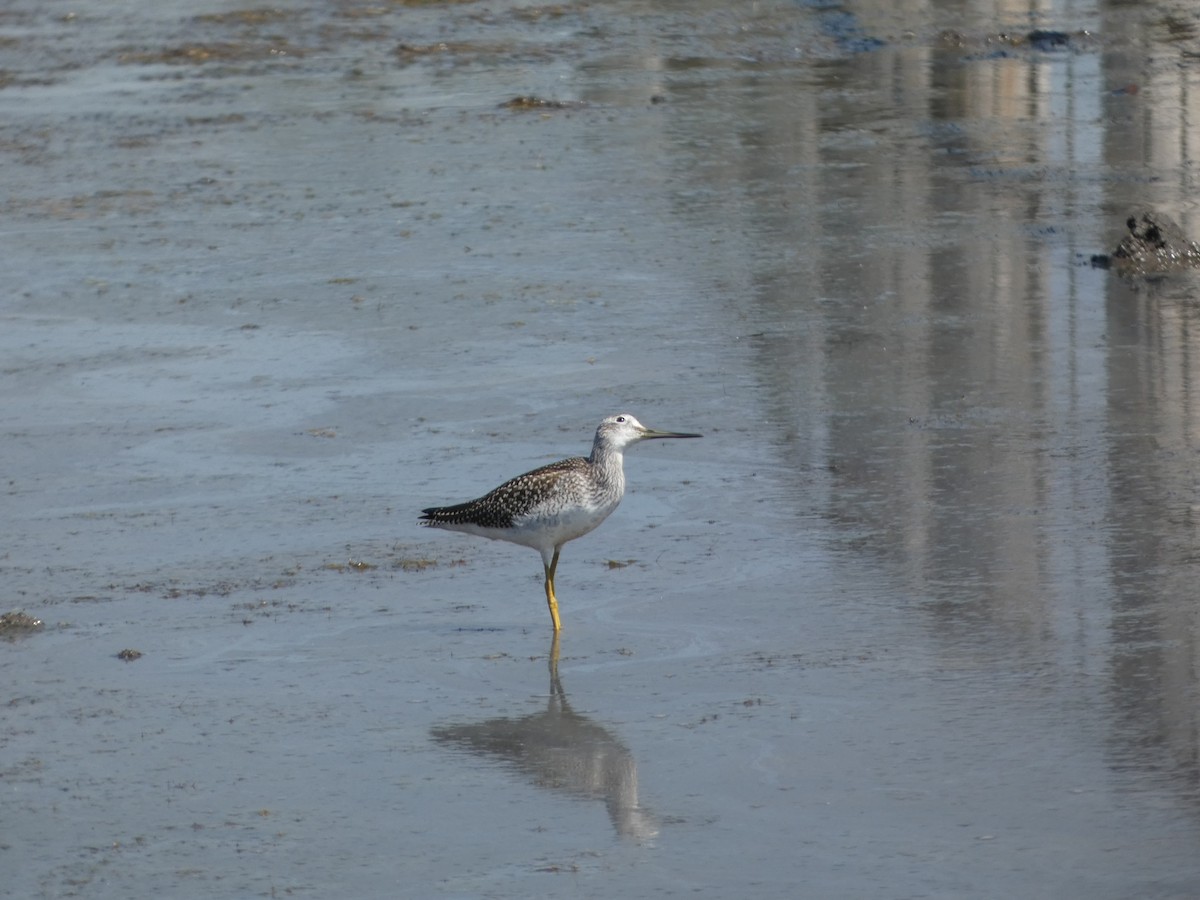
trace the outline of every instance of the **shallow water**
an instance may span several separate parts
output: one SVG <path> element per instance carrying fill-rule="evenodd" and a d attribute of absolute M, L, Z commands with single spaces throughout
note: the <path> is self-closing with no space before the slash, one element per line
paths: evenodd
<path fill-rule="evenodd" d="M 625 3 L 577 5 L 160 4 L 112 11 L 18 2 L 0 15 L 5 54 L 0 133 L 9 289 L 0 302 L 0 426 L 4 439 L 3 603 L 47 624 L 0 646 L 8 692 L 0 735 L 0 859 L 11 896 L 607 896 L 1191 898 L 1200 893 L 1194 397 L 1191 344 L 1198 309 L 1193 275 L 1127 282 L 1088 263 L 1117 244 L 1130 209 L 1157 206 L 1198 236 L 1189 146 L 1199 34 L 1186 4 L 1053 3 L 1035 18 L 983 3 L 967 12 L 900 3 Z M 416 527 L 421 507 L 466 499 L 550 458 L 584 452 L 602 415 L 628 409 L 652 427 L 705 432 L 704 441 L 651 443 L 627 455 L 630 495 L 603 528 L 566 548 L 557 576 L 565 628 L 556 672 L 535 553 Z M 526 110 L 500 106 L 518 95 L 554 102 Z M 1064 32 L 1062 41 L 1027 41 L 1032 29 Z"/>

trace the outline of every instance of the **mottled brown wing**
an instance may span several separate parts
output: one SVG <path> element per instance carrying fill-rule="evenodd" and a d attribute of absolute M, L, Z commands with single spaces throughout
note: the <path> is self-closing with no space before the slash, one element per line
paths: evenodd
<path fill-rule="evenodd" d="M 541 467 L 511 479 L 480 498 L 456 505 L 425 508 L 420 520 L 422 524 L 429 526 L 469 524 L 484 528 L 504 529 L 513 527 L 514 518 L 533 509 L 552 495 L 562 476 L 586 468 L 587 460 L 581 457 L 573 457 Z"/>

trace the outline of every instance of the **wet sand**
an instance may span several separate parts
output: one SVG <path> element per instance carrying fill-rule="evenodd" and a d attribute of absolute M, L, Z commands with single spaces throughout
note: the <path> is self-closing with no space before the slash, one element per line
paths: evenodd
<path fill-rule="evenodd" d="M 1001 10 L 909 14 L 891 4 L 452 4 L 139 5 L 118 11 L 18 2 L 1 14 L 0 136 L 9 288 L 0 307 L 0 425 L 5 446 L 0 611 L 21 610 L 45 624 L 2 641 L 0 892 L 15 897 L 469 897 L 1190 898 L 1200 894 L 1194 399 L 1195 276 L 1125 280 L 1085 262 L 1116 245 L 1130 206 L 1162 207 L 1197 237 L 1186 147 L 1196 45 L 1184 5 L 1092 6 L 1016 21 Z M 638 446 L 625 458 L 630 494 L 600 530 L 566 547 L 557 575 L 564 630 L 556 668 L 536 553 L 416 526 L 421 507 L 469 499 L 529 467 L 586 451 L 599 418 L 619 410 L 705 439 Z M 1028 40 L 1032 28 L 1062 31 L 1063 43 Z"/>

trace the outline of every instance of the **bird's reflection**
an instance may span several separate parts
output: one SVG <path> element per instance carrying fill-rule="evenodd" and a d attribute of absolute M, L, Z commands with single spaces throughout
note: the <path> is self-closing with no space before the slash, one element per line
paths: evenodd
<path fill-rule="evenodd" d="M 530 779 L 534 784 L 575 796 L 603 800 L 616 831 L 622 836 L 642 840 L 652 838 L 658 831 L 655 817 L 639 805 L 636 761 L 626 746 L 607 729 L 571 708 L 558 675 L 559 637 L 555 634 L 549 653 L 550 691 L 546 710 L 518 718 L 501 717 L 473 724 L 452 725 L 434 728 L 430 733 L 437 742 L 486 758 L 498 759 Z"/>

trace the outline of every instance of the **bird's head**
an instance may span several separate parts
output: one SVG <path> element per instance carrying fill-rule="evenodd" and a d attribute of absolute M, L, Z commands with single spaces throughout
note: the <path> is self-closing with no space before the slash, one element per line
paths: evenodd
<path fill-rule="evenodd" d="M 632 414 L 622 413 L 606 417 L 600 424 L 596 433 L 596 443 L 617 451 L 642 440 L 672 438 L 699 438 L 701 434 L 660 431 L 648 428 L 640 423 Z"/>

